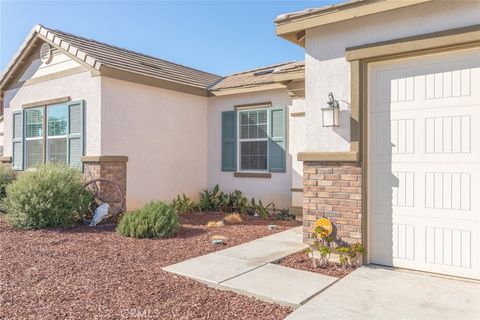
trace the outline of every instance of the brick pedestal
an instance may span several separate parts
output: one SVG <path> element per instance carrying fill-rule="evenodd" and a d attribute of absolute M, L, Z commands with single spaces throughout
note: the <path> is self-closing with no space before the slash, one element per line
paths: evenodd
<path fill-rule="evenodd" d="M 304 203 L 303 210 L 304 232 L 304 242 L 310 244 L 313 242 L 312 235 L 314 228 L 315 221 L 322 217 L 328 217 L 334 226 L 333 236 L 337 242 L 352 243 L 361 242 L 362 238 L 362 191 L 361 187 L 362 175 L 362 170 L 360 164 L 356 163 L 328 162 L 320 162 L 304 161 Z"/>
<path fill-rule="evenodd" d="M 81 158 L 84 165 L 84 174 L 86 181 L 100 178 L 104 178 L 110 180 L 119 185 L 125 197 L 124 201 L 126 206 L 127 178 L 127 165 L 128 157 L 124 156 L 85 156 Z"/>

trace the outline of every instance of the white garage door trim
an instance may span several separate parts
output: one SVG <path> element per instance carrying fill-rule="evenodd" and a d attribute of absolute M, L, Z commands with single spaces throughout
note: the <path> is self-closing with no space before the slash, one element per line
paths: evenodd
<path fill-rule="evenodd" d="M 369 92 L 367 117 L 370 121 L 367 131 L 368 139 L 367 185 L 369 198 L 367 199 L 369 262 L 480 279 L 480 211 L 479 202 L 473 197 L 465 197 L 466 193 L 448 197 L 445 203 L 436 203 L 439 193 L 425 194 L 421 210 L 413 198 L 419 197 L 419 191 L 436 179 L 441 179 L 446 194 L 450 185 L 458 185 L 471 190 L 480 190 L 476 175 L 480 175 L 480 158 L 479 154 L 474 154 L 479 148 L 466 139 L 455 145 L 459 150 L 450 150 L 454 144 L 444 139 L 451 139 L 444 133 L 442 143 L 425 144 L 418 137 L 423 134 L 425 138 L 433 141 L 433 136 L 424 135 L 437 123 L 441 123 L 445 131 L 453 132 L 456 127 L 472 130 L 471 137 L 479 137 L 476 143 L 480 144 L 480 126 L 472 126 L 472 115 L 480 119 L 480 96 L 469 94 L 476 91 L 473 86 L 462 86 L 468 79 L 480 82 L 480 71 L 464 71 L 463 65 L 472 64 L 473 59 L 480 56 L 480 49 L 469 49 L 386 62 L 380 62 L 368 65 Z M 383 144 L 374 135 L 381 122 L 382 113 L 373 114 L 385 101 L 373 97 L 375 93 L 381 92 L 379 85 L 388 81 L 378 81 L 380 73 L 384 78 L 393 72 L 398 76 L 389 90 L 395 92 L 392 104 L 407 107 L 398 111 L 393 125 L 406 134 L 399 137 L 393 151 L 393 162 L 399 169 L 394 173 L 386 166 L 382 172 L 379 164 L 373 164 L 376 159 L 381 159 L 374 150 Z M 386 173 L 392 182 L 403 181 L 405 186 L 416 181 L 417 190 L 406 192 L 406 188 L 396 188 L 399 195 L 388 199 L 403 208 L 392 208 L 393 216 L 373 214 L 378 209 L 380 201 L 374 198 L 382 199 L 381 192 L 386 189 L 378 188 L 379 181 L 390 181 L 378 178 L 382 174 L 372 174 L 376 171 Z M 422 253 L 421 247 L 449 242 L 452 248 L 469 242 L 472 253 L 470 260 L 453 252 L 445 252 L 445 246 L 433 245 L 434 252 Z M 382 250 L 392 250 L 393 243 L 380 243 L 379 238 L 386 239 L 390 236 L 378 236 L 382 232 L 392 235 L 401 240 L 395 245 L 397 258 L 392 259 L 381 255 Z M 436 225 L 430 222 L 438 218 L 439 211 L 454 213 L 455 210 L 463 212 Z M 377 227 L 380 216 L 391 221 L 401 217 L 388 231 Z M 439 163 L 456 160 L 465 162 L 463 165 L 451 166 L 446 170 L 439 170 Z M 409 76 L 409 72 L 417 66 L 425 74 L 424 79 Z M 424 100 L 417 103 L 414 96 L 414 90 L 424 90 Z M 434 103 L 434 108 L 421 110 L 427 100 Z M 479 167 L 473 174 L 465 170 L 475 165 Z M 462 106 L 457 110 L 450 108 L 452 101 Z M 449 86 L 441 86 L 440 79 L 444 83 L 449 83 Z M 417 169 L 421 171 L 422 179 L 419 179 Z M 405 243 L 405 247 L 399 248 L 398 243 Z M 478 110 L 474 111 L 474 105 L 478 104 Z M 460 72 L 449 72 L 450 68 Z M 448 110 L 447 114 L 437 111 Z M 423 235 L 418 229 L 425 229 Z M 389 198 L 385 193 L 382 198 Z"/>

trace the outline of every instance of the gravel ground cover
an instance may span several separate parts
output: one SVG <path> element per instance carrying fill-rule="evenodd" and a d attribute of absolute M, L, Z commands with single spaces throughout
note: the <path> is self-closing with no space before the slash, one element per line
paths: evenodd
<path fill-rule="evenodd" d="M 230 292 L 217 290 L 189 279 L 176 276 L 162 271 L 162 267 L 204 254 L 246 242 L 300 225 L 297 221 L 273 222 L 279 226 L 274 232 L 266 228 L 272 221 L 247 218 L 244 223 L 209 229 L 205 228 L 208 221 L 221 219 L 221 213 L 209 213 L 201 215 L 193 214 L 183 216 L 181 227 L 176 237 L 169 239 L 135 239 L 123 237 L 115 233 L 114 225 L 105 225 L 95 228 L 81 226 L 69 229 L 52 229 L 36 231 L 19 231 L 8 226 L 4 218 L 0 216 L 0 319 L 161 319 L 283 319 L 292 310 L 273 304 L 267 303 Z M 227 245 L 212 245 L 210 239 L 214 234 L 227 237 Z"/>
<path fill-rule="evenodd" d="M 338 263 L 331 262 L 326 266 L 318 267 L 314 267 L 311 258 L 309 258 L 306 252 L 300 252 L 286 257 L 279 262 L 280 265 L 296 269 L 314 272 L 322 274 L 339 278 L 342 278 L 347 275 L 351 272 L 357 268 L 352 267 L 348 267 L 344 268 Z"/>

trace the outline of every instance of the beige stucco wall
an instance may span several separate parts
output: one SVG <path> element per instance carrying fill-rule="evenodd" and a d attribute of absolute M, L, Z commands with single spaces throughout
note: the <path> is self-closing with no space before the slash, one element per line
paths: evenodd
<path fill-rule="evenodd" d="M 129 210 L 134 209 L 153 199 L 171 200 L 178 194 L 184 193 L 196 200 L 201 189 L 205 188 L 207 181 L 207 98 L 105 77 L 102 77 L 102 116 L 101 155 L 121 155 L 128 156 L 127 171 L 127 204 Z"/>
<path fill-rule="evenodd" d="M 349 150 L 350 125 L 349 121 L 350 83 L 350 66 L 345 57 L 345 49 L 349 47 L 445 30 L 472 25 L 480 24 L 480 1 L 432 1 L 432 2 L 359 18 L 343 22 L 310 29 L 306 30 L 306 45 L 305 52 L 306 74 L 306 151 L 345 151 Z M 326 106 L 328 92 L 333 92 L 341 107 L 340 128 L 323 128 L 321 120 L 321 108 Z"/>
<path fill-rule="evenodd" d="M 289 153 L 291 154 L 292 162 L 292 188 L 297 189 L 303 189 L 303 162 L 297 160 L 297 154 L 305 150 L 305 115 L 299 115 L 305 111 L 305 99 L 292 99 L 292 105 L 289 111 Z M 303 192 L 297 191 L 292 191 L 292 206 L 297 207 L 303 207 Z"/>
<path fill-rule="evenodd" d="M 274 202 L 277 208 L 289 208 L 292 204 L 292 195 L 290 190 L 292 186 L 292 177 L 297 176 L 302 173 L 292 170 L 292 159 L 296 159 L 296 154 L 292 154 L 292 148 L 288 147 L 294 142 L 292 136 L 287 132 L 287 160 L 285 173 L 272 173 L 271 179 L 259 178 L 254 178 L 234 177 L 233 172 L 221 172 L 221 112 L 234 110 L 235 105 L 264 102 L 271 101 L 273 106 L 288 106 L 288 114 L 294 109 L 299 111 L 302 107 L 300 102 L 298 106 L 292 107 L 292 100 L 285 89 L 279 89 L 265 91 L 231 95 L 227 96 L 210 97 L 208 101 L 208 184 L 209 188 L 217 184 L 220 186 L 223 191 L 230 192 L 236 189 L 240 190 L 245 193 L 250 200 L 253 196 L 256 200 L 261 199 L 263 203 Z M 302 178 L 295 177 L 296 181 Z M 289 126 L 287 122 L 287 130 Z"/>
<path fill-rule="evenodd" d="M 100 154 L 100 106 L 101 102 L 100 87 L 100 77 L 92 77 L 90 72 L 85 70 L 85 72 L 75 74 L 52 80 L 36 83 L 5 91 L 4 97 L 5 101 L 4 122 L 5 131 L 4 136 L 4 140 L 5 144 L 4 151 L 5 156 L 12 156 L 12 111 L 22 110 L 22 104 L 69 96 L 72 101 L 81 99 L 85 100 L 85 150 L 86 154 Z"/>
<path fill-rule="evenodd" d="M 34 54 L 34 58 L 30 65 L 28 66 L 19 79 L 19 81 L 24 81 L 29 79 L 33 79 L 59 72 L 82 66 L 79 63 L 69 57 L 65 54 L 61 52 L 57 49 L 52 49 L 52 55 L 50 60 L 47 64 L 41 61 L 41 60 L 38 56 L 38 49 Z"/>

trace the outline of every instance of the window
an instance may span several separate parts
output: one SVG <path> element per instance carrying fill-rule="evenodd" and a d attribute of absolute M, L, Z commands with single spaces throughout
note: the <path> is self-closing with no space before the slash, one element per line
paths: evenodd
<path fill-rule="evenodd" d="M 25 154 L 26 168 L 34 167 L 39 164 L 43 162 L 43 108 L 36 108 L 34 109 L 29 109 L 25 111 Z"/>
<path fill-rule="evenodd" d="M 57 163 L 67 163 L 67 123 L 68 111 L 65 105 L 55 105 L 47 107 L 47 111 L 48 118 L 47 121 L 48 130 L 47 139 L 47 161 Z"/>
<path fill-rule="evenodd" d="M 265 104 L 259 104 L 258 108 L 236 110 L 222 111 L 221 116 L 221 170 L 224 172 L 247 171 L 254 172 L 286 172 L 286 114 L 287 108 L 284 106 L 269 106 L 265 108 Z"/>
<path fill-rule="evenodd" d="M 35 167 L 36 165 L 47 162 L 69 164 L 75 167 L 81 167 L 81 157 L 83 154 L 83 101 L 76 101 L 78 102 L 65 103 L 32 108 L 13 113 L 13 148 L 12 152 L 14 169 L 21 170 Z"/>
<path fill-rule="evenodd" d="M 239 149 L 240 171 L 267 171 L 268 167 L 268 109 L 256 109 L 258 110 L 239 111 Z"/>

